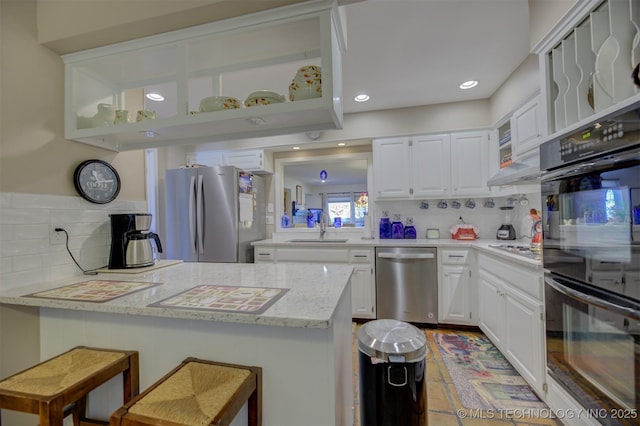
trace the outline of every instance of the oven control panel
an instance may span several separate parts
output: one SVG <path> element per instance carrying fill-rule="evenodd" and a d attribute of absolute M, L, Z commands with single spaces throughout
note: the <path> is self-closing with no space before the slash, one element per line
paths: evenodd
<path fill-rule="evenodd" d="M 593 123 L 572 134 L 565 137 L 549 141 L 540 146 L 540 164 L 541 170 L 549 170 L 564 166 L 612 151 L 618 150 L 636 144 L 640 144 L 640 109 L 636 109 L 615 117 Z"/>

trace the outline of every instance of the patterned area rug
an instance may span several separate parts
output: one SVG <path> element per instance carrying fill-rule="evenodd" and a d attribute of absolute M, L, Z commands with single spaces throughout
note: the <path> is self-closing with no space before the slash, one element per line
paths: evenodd
<path fill-rule="evenodd" d="M 490 341 L 485 336 L 468 336 L 453 334 L 434 333 L 434 338 L 440 351 L 444 363 L 452 379 L 461 402 L 466 408 L 486 410 L 537 409 L 547 408 L 546 404 L 539 399 L 525 381 Z"/>

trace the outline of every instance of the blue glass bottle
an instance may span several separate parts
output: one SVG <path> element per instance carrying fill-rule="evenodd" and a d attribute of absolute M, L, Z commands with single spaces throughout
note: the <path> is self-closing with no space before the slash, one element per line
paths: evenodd
<path fill-rule="evenodd" d="M 310 228 L 314 228 L 315 226 L 315 217 L 312 212 L 309 212 L 307 216 L 307 227 Z"/>
<path fill-rule="evenodd" d="M 417 237 L 417 233 L 415 228 L 413 224 L 413 220 L 412 217 L 407 217 L 406 224 L 404 228 L 404 239 L 416 239 Z"/>
<path fill-rule="evenodd" d="M 388 219 L 388 214 L 385 210 L 385 212 L 383 212 L 383 216 L 380 220 L 379 229 L 379 238 L 382 239 L 390 239 L 391 237 L 391 223 L 389 217 Z"/>
<path fill-rule="evenodd" d="M 286 212 L 282 215 L 281 220 L 281 227 L 284 228 L 289 228 L 290 226 L 290 220 L 289 216 Z"/>
<path fill-rule="evenodd" d="M 404 227 L 401 220 L 401 216 L 399 214 L 395 214 L 397 215 L 394 215 L 394 220 L 391 225 L 391 238 L 394 239 L 403 239 L 404 237 Z"/>

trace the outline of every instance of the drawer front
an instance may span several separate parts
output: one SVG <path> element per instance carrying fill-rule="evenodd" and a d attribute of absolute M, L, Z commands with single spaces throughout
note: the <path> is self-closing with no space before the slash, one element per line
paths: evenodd
<path fill-rule="evenodd" d="M 442 250 L 442 264 L 467 264 L 468 260 L 469 250 Z"/>
<path fill-rule="evenodd" d="M 350 263 L 372 263 L 373 256 L 372 251 L 368 250 L 351 250 L 350 252 L 349 259 Z"/>
<path fill-rule="evenodd" d="M 478 256 L 478 267 L 485 270 L 507 282 L 509 286 L 516 288 L 530 295 L 539 301 L 543 301 L 543 275 L 542 270 L 534 270 L 516 266 L 506 261 L 502 261 L 481 252 Z"/>
<path fill-rule="evenodd" d="M 254 254 L 255 260 L 256 262 L 265 261 L 274 261 L 275 257 L 275 249 L 271 248 L 260 248 L 260 247 L 255 249 Z"/>

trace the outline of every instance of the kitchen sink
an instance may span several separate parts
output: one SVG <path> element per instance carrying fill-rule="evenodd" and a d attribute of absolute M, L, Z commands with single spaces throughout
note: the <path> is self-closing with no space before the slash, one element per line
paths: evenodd
<path fill-rule="evenodd" d="M 317 238 L 315 239 L 292 239 L 287 241 L 287 242 L 302 243 L 344 243 L 348 241 L 348 239 L 321 239 Z"/>

